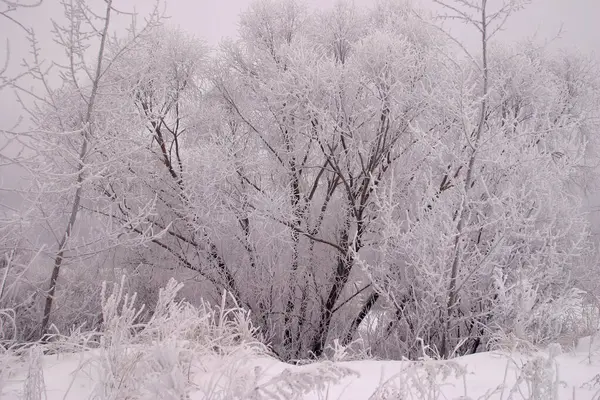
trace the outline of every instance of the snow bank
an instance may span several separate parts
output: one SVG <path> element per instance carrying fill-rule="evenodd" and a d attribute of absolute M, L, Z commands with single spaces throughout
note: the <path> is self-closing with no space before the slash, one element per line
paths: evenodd
<path fill-rule="evenodd" d="M 177 386 L 176 382 L 185 382 L 185 388 L 180 388 L 190 400 L 227 399 L 343 399 L 351 400 L 370 399 L 567 399 L 587 400 L 598 399 L 600 395 L 600 344 L 593 345 L 591 338 L 584 338 L 573 352 L 558 354 L 555 348 L 534 355 L 512 354 L 493 352 L 476 354 L 447 361 L 381 361 L 319 362 L 301 366 L 289 365 L 268 357 L 241 350 L 223 354 L 213 354 L 189 361 L 187 370 L 180 370 L 172 366 L 155 379 L 152 385 L 148 385 L 134 398 L 157 399 L 175 398 L 176 391 L 166 390 Z M 42 397 L 49 400 L 68 399 L 76 400 L 98 398 L 98 362 L 104 352 L 100 349 L 78 353 L 41 356 L 39 360 L 43 381 L 40 385 Z M 2 398 L 8 400 L 23 399 L 28 383 L 32 378 L 32 363 L 25 357 L 15 365 L 3 388 Z M 163 344 L 150 345 L 146 350 L 154 354 L 170 350 Z"/>

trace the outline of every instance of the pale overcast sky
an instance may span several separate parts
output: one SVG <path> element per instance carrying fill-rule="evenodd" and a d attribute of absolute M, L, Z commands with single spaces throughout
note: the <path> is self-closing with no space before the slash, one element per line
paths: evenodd
<path fill-rule="evenodd" d="M 513 39 L 537 34 L 541 38 L 553 37 L 562 25 L 564 29 L 561 44 L 569 46 L 575 46 L 587 52 L 600 49 L 600 0 L 533 0 L 525 10 L 512 17 L 504 37 Z M 210 44 L 217 44 L 222 37 L 236 35 L 238 14 L 250 4 L 252 0 L 167 0 L 167 13 L 172 16 L 170 23 L 179 26 L 205 40 Z M 44 0 L 43 5 L 36 9 L 25 9 L 21 16 L 24 24 L 36 27 L 42 39 L 48 40 L 49 17 L 60 16 L 61 10 L 58 0 Z M 136 8 L 141 14 L 153 4 L 153 0 L 115 0 L 115 7 L 130 11 Z M 4 20 L 0 20 L 0 49 L 5 48 L 5 39 L 19 36 L 16 29 Z M 331 7 L 337 0 L 305 0 L 312 7 Z M 374 0 L 354 0 L 357 5 L 372 5 Z M 416 4 L 431 6 L 432 0 L 412 0 Z M 501 0 L 490 0 L 491 4 L 503 2 Z M 14 46 L 20 46 L 24 44 L 20 42 Z"/>
<path fill-rule="evenodd" d="M 575 46 L 586 52 L 600 50 L 600 0 L 533 0 L 531 4 L 524 10 L 513 16 L 504 33 L 504 38 L 515 39 L 535 35 L 541 39 L 554 37 L 563 25 L 563 37 L 560 44 L 564 46 Z M 168 10 L 173 17 L 171 22 L 179 25 L 186 30 L 195 33 L 204 38 L 211 44 L 217 43 L 222 36 L 235 35 L 237 15 L 248 6 L 251 0 L 170 0 Z M 308 0 L 307 3 L 315 7 L 331 7 L 337 0 Z M 429 0 L 413 0 L 415 4 L 430 6 L 433 2 Z M 374 0 L 355 0 L 355 4 L 366 5 L 374 4 Z M 491 4 L 501 3 L 501 0 L 491 0 Z"/>
<path fill-rule="evenodd" d="M 512 17 L 504 32 L 497 38 L 501 40 L 513 40 L 534 36 L 540 42 L 556 36 L 562 26 L 562 37 L 552 45 L 558 47 L 577 48 L 586 53 L 600 54 L 600 0 L 533 0 L 527 8 Z M 238 17 L 239 13 L 247 8 L 252 0 L 167 0 L 167 12 L 171 17 L 169 24 L 178 26 L 204 40 L 211 45 L 216 45 L 224 37 L 236 35 Z M 24 24 L 35 28 L 45 57 L 57 59 L 63 52 L 52 43 L 50 18 L 61 18 L 62 8 L 58 0 L 43 0 L 42 6 L 34 9 L 25 9 L 17 15 Z M 18 28 L 4 19 L 0 18 L 0 66 L 4 63 L 6 44 L 10 39 L 11 57 L 11 68 L 14 72 L 18 67 L 20 59 L 27 55 L 29 45 Z M 14 97 L 5 92 L 0 94 L 0 128 L 6 127 L 6 122 L 18 114 L 18 107 L 14 101 Z M 115 0 L 113 4 L 118 8 L 129 11 L 136 9 L 141 15 L 149 10 L 154 1 L 150 0 Z M 473 31 L 463 25 L 459 25 L 452 28 L 454 34 L 469 43 Z M 320 8 L 331 7 L 337 0 L 305 0 L 311 7 Z M 432 0 L 412 0 L 416 4 L 432 8 Z M 354 0 L 357 5 L 371 5 L 375 0 Z M 504 0 L 488 0 L 493 4 L 499 4 Z"/>

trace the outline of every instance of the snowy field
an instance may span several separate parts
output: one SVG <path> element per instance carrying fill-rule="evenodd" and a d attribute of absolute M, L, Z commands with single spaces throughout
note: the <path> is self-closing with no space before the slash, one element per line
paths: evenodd
<path fill-rule="evenodd" d="M 600 399 L 600 346 L 591 344 L 587 337 L 572 351 L 551 357 L 549 352 L 529 356 L 504 354 L 497 352 L 484 353 L 458 358 L 452 361 L 434 361 L 412 362 L 383 361 L 320 362 L 302 366 L 292 366 L 268 357 L 256 355 L 241 349 L 230 354 L 208 356 L 188 361 L 185 368 L 177 356 L 184 347 L 166 343 L 158 344 L 138 352 L 132 348 L 129 355 L 132 370 L 136 369 L 135 360 L 142 360 L 147 350 L 155 355 L 156 365 L 146 371 L 147 376 L 134 384 L 127 379 L 114 387 L 106 386 L 106 371 L 101 367 L 108 353 L 98 350 L 69 354 L 47 355 L 40 358 L 41 369 L 25 361 L 14 361 L 10 375 L 5 377 L 2 398 L 7 400 L 29 398 L 55 399 L 132 398 L 165 399 L 344 399 L 574 399 Z"/>
<path fill-rule="evenodd" d="M 161 292 L 151 318 L 143 323 L 138 322 L 142 310 L 135 307 L 135 297 L 123 293 L 122 286 L 115 285 L 111 295 L 102 300 L 102 312 L 105 329 L 101 332 L 74 331 L 68 336 L 57 336 L 48 343 L 33 345 L 29 348 L 9 349 L 0 353 L 0 398 L 8 400 L 109 399 L 170 399 L 174 400 L 255 399 L 357 399 L 389 400 L 478 399 L 555 399 L 600 400 L 600 338 L 583 337 L 569 350 L 563 351 L 558 344 L 541 351 L 486 352 L 446 361 L 426 359 L 419 361 L 385 361 L 367 360 L 349 361 L 349 350 L 339 346 L 330 349 L 329 360 L 302 365 L 289 365 L 269 356 L 269 349 L 257 339 L 259 331 L 252 326 L 249 313 L 239 308 L 228 308 L 225 294 L 217 308 L 204 303 L 199 307 L 175 299 L 182 285 L 172 280 Z"/>

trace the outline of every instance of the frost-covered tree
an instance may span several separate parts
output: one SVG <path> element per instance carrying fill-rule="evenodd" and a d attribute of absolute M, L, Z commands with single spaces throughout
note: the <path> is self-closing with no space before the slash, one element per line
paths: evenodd
<path fill-rule="evenodd" d="M 212 55 L 201 42 L 182 32 L 158 26 L 103 42 L 96 66 L 86 68 L 80 47 L 66 44 L 75 57 L 61 90 L 52 91 L 38 114 L 40 154 L 36 192 L 43 223 L 58 230 L 53 269 L 57 275 L 64 259 L 74 264 L 99 255 L 117 254 L 119 264 L 145 275 L 139 286 L 174 274 L 187 283 L 182 292 L 189 298 L 219 299 L 224 290 L 249 313 L 275 352 L 284 360 L 322 356 L 335 338 L 346 346 L 358 338 L 368 318 L 378 319 L 366 343 L 376 355 L 421 357 L 424 344 L 444 355 L 479 351 L 505 333 L 538 342 L 556 339 L 567 329 L 567 315 L 581 300 L 581 284 L 593 266 L 589 226 L 573 182 L 589 182 L 588 158 L 593 154 L 599 92 L 591 64 L 570 56 L 558 56 L 528 44 L 505 48 L 492 44 L 493 35 L 521 4 L 510 0 L 498 9 L 492 2 L 439 2 L 455 17 L 473 25 L 481 37 L 481 51 L 456 55 L 457 42 L 409 4 L 398 0 L 379 1 L 369 10 L 341 2 L 329 11 L 311 12 L 297 0 L 258 0 L 241 16 L 239 39 L 226 42 Z"/>
<path fill-rule="evenodd" d="M 35 37 L 33 29 L 26 22 L 22 15 L 18 17 L 17 13 L 19 10 L 30 9 L 40 6 L 44 0 L 20 1 L 0 0 L 0 20 L 4 23 L 13 27 L 17 27 L 18 31 L 26 36 L 24 37 L 31 41 L 35 41 Z M 0 60 L 0 90 L 10 88 L 11 84 L 28 75 L 31 70 L 27 68 L 23 68 L 15 75 L 9 73 L 11 61 L 15 63 L 14 56 L 11 58 L 11 41 L 7 38 L 5 51 Z"/>
<path fill-rule="evenodd" d="M 377 293 L 364 300 L 364 307 L 344 308 L 358 293 L 367 289 L 354 262 L 354 253 L 368 252 L 367 243 L 373 236 L 372 223 L 377 217 L 372 208 L 372 193 L 393 165 L 402 163 L 414 141 L 410 125 L 423 112 L 431 84 L 426 79 L 436 65 L 436 43 L 427 36 L 434 33 L 414 18 L 408 9 L 390 1 L 369 12 L 363 12 L 343 3 L 331 11 L 309 20 L 295 2 L 262 2 L 256 3 L 242 19 L 241 41 L 225 48 L 216 86 L 225 103 L 224 108 L 237 120 L 236 127 L 260 153 L 260 165 L 237 172 L 254 214 L 286 234 L 278 239 L 287 242 L 288 252 L 273 272 L 273 285 L 283 285 L 276 307 L 283 314 L 280 323 L 284 348 L 289 352 L 291 346 L 296 356 L 311 353 L 319 357 L 325 348 L 328 335 L 341 336 L 349 328 L 349 338 L 376 300 Z M 334 323 L 335 316 L 352 321 L 348 327 L 342 319 Z M 271 179 L 264 179 L 265 168 Z"/>
<path fill-rule="evenodd" d="M 89 190 L 97 178 L 112 160 L 103 160 L 98 155 L 109 151 L 114 139 L 108 134 L 117 125 L 124 126 L 125 115 L 112 108 L 112 119 L 103 118 L 107 115 L 109 92 L 116 84 L 106 79 L 107 73 L 118 57 L 135 43 L 144 32 L 158 23 L 159 15 L 155 10 L 141 30 L 131 25 L 131 40 L 109 59 L 106 55 L 111 36 L 111 21 L 123 14 L 115 8 L 112 1 L 95 4 L 81 0 L 62 1 L 66 23 L 55 22 L 53 31 L 56 41 L 65 52 L 65 63 L 44 63 L 40 55 L 39 43 L 32 41 L 33 59 L 28 76 L 37 81 L 46 93 L 40 94 L 14 81 L 10 83 L 21 97 L 30 96 L 36 103 L 29 108 L 24 104 L 35 128 L 28 133 L 12 132 L 29 151 L 30 157 L 19 165 L 31 179 L 31 185 L 24 190 L 23 199 L 27 206 L 18 222 L 24 222 L 37 230 L 45 231 L 49 238 L 41 253 L 52 261 L 51 272 L 43 296 L 43 309 L 38 334 L 44 336 L 48 331 L 62 268 L 90 263 L 90 259 L 111 247 L 112 243 L 106 240 L 104 232 L 94 229 L 95 221 L 84 214 L 84 209 L 98 206 L 97 198 Z M 57 76 L 63 81 L 57 89 L 51 83 Z M 34 243 L 27 246 L 35 255 Z M 77 223 L 83 220 L 88 226 Z M 121 158 L 128 153 L 120 153 Z"/>
<path fill-rule="evenodd" d="M 431 105 L 429 117 L 414 126 L 420 131 L 425 158 L 416 177 L 407 182 L 403 170 L 396 171 L 380 196 L 382 241 L 375 261 L 362 264 L 390 303 L 390 317 L 382 335 L 403 353 L 414 357 L 421 352 L 421 340 L 445 356 L 476 351 L 500 333 L 512 333 L 521 339 L 537 342 L 555 340 L 567 327 L 567 319 L 579 306 L 582 298 L 575 282 L 590 271 L 592 251 L 588 222 L 582 211 L 580 199 L 569 189 L 570 183 L 578 174 L 588 148 L 589 130 L 598 121 L 591 118 L 593 106 L 575 87 L 594 87 L 590 74 L 573 72 L 567 75 L 556 66 L 569 62 L 569 57 L 551 56 L 541 49 L 526 45 L 508 50 L 492 47 L 490 40 L 502 22 L 520 3 L 512 2 L 497 10 L 484 0 L 472 6 L 442 3 L 458 17 L 474 25 L 481 35 L 481 62 L 452 65 Z M 443 130 L 431 130 L 428 122 L 433 120 L 444 120 L 448 123 Z"/>

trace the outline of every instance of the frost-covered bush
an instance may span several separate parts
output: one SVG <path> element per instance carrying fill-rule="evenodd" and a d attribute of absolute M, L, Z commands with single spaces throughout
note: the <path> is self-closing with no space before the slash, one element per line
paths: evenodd
<path fill-rule="evenodd" d="M 27 236 L 18 229 L 21 223 L 54 239 L 45 251 L 42 285 L 33 279 L 14 302 L 0 305 L 8 338 L 15 320 L 20 341 L 34 337 L 34 320 L 41 319 L 40 333 L 74 333 L 106 325 L 117 343 L 140 340 L 156 329 L 158 287 L 172 276 L 186 282 L 187 300 L 200 310 L 205 306 L 201 298 L 217 301 L 225 290 L 228 302 L 251 314 L 227 313 L 196 329 L 196 337 L 214 337 L 213 329 L 242 329 L 250 318 L 281 359 L 292 360 L 341 355 L 355 339 L 362 339 L 365 351 L 376 357 L 419 358 L 423 341 L 433 353 L 446 357 L 480 351 L 507 337 L 541 345 L 578 334 L 577 310 L 581 305 L 583 282 L 599 273 L 588 217 L 583 211 L 581 188 L 594 181 L 597 168 L 589 162 L 598 149 L 600 86 L 594 63 L 570 54 L 556 55 L 530 44 L 499 46 L 492 40 L 505 21 L 524 4 L 521 0 L 507 0 L 501 7 L 485 1 L 436 2 L 456 18 L 476 28 L 481 51 L 459 55 L 437 22 L 405 0 L 383 0 L 366 10 L 347 2 L 313 13 L 296 0 L 256 0 L 240 17 L 240 35 L 211 54 L 203 43 L 185 32 L 161 26 L 158 7 L 143 26 L 119 37 L 108 34 L 118 10 L 100 1 L 107 13 L 99 13 L 84 0 L 64 1 L 66 26 L 56 26 L 56 39 L 70 57 L 61 72 L 62 85 L 54 90 L 41 72 L 38 78 L 47 90 L 32 111 L 35 134 L 26 136 L 35 155 L 28 165 L 31 177 L 24 214 L 10 217 L 0 233 L 1 246 L 8 248 Z M 122 313 L 100 316 L 98 288 L 89 291 L 88 280 L 105 280 L 109 266 L 79 267 L 95 257 L 116 255 L 140 273 L 129 285 L 138 296 L 118 298 Z M 379 323 L 364 331 L 367 321 L 380 312 Z M 239 332 L 229 339 L 234 343 L 252 332 Z M 182 304 L 175 314 L 196 313 Z M 220 342 L 213 350 L 226 353 L 228 345 Z M 114 341 L 104 335 L 106 349 Z M 84 49 L 96 49 L 91 59 Z"/>
<path fill-rule="evenodd" d="M 148 321 L 141 321 L 140 317 L 144 312 L 144 304 L 136 308 L 136 294 L 125 293 L 123 279 L 120 284 L 115 284 L 109 295 L 106 283 L 102 292 L 102 330 L 98 336 L 99 347 L 97 354 L 90 361 L 98 374 L 96 392 L 100 398 L 107 398 L 148 395 L 154 398 L 184 398 L 190 389 L 189 381 L 193 362 L 213 354 L 222 356 L 231 352 L 246 351 L 255 354 L 266 352 L 266 347 L 256 339 L 257 331 L 252 325 L 248 317 L 248 313 L 241 309 L 225 309 L 225 302 L 227 294 L 223 293 L 223 303 L 216 309 L 205 303 L 197 307 L 176 298 L 183 285 L 171 280 L 159 293 L 155 308 Z"/>

